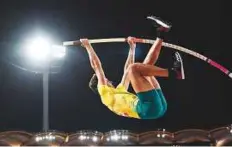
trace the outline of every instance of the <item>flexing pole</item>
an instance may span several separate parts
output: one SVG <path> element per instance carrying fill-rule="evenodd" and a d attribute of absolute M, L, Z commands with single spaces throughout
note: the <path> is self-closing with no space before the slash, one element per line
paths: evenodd
<path fill-rule="evenodd" d="M 232 73 L 227 69 L 221 65 L 214 61 L 198 53 L 183 47 L 176 45 L 164 42 L 163 42 L 162 46 L 174 49 L 188 54 L 193 56 L 204 61 L 208 63 L 212 66 L 213 66 L 231 78 L 232 78 Z M 108 38 L 106 39 L 90 39 L 89 42 L 92 43 L 103 43 L 120 42 L 126 42 L 127 40 L 127 38 Z M 143 43 L 152 44 L 156 41 L 154 40 L 140 38 L 136 38 L 135 42 L 139 43 Z M 64 46 L 70 46 L 77 45 L 81 45 L 81 42 L 78 40 L 74 41 L 68 41 L 63 43 Z"/>

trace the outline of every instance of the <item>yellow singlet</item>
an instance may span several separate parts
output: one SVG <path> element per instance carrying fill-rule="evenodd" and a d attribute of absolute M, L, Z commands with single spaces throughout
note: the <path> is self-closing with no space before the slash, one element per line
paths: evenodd
<path fill-rule="evenodd" d="M 125 87 L 121 84 L 116 87 L 117 88 L 110 87 L 106 85 L 102 85 L 98 86 L 98 90 L 101 97 L 101 100 L 104 105 L 105 105 L 112 111 L 118 115 L 126 117 L 137 118 L 139 119 L 139 117 L 135 109 L 136 103 L 137 105 L 138 100 L 137 96 L 127 91 Z"/>

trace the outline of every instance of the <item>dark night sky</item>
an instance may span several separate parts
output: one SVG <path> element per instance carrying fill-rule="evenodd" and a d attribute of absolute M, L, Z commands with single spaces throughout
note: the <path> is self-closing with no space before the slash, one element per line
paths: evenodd
<path fill-rule="evenodd" d="M 42 130 L 42 75 L 31 72 L 21 70 L 8 64 L 9 62 L 23 66 L 26 66 L 18 54 L 20 47 L 20 42 L 29 37 L 38 30 L 56 39 L 59 44 L 66 40 L 73 40 L 85 37 L 92 38 L 104 38 L 133 36 L 152 39 L 156 37 L 155 31 L 145 17 L 153 14 L 169 21 L 174 25 L 166 41 L 183 46 L 198 52 L 216 61 L 232 70 L 232 59 L 230 55 L 230 48 L 224 46 L 221 41 L 221 1 L 206 3 L 199 1 L 187 1 L 181 0 L 173 1 L 149 0 L 145 1 L 131 0 L 65 0 L 30 1 L 26 0 L 0 0 L 0 50 L 1 54 L 0 73 L 0 131 L 11 130 L 21 130 L 37 132 Z M 50 129 L 68 132 L 74 132 L 81 129 L 86 129 L 102 131 L 108 131 L 114 129 L 127 129 L 138 132 L 165 128 L 172 131 L 189 128 L 211 129 L 230 124 L 232 120 L 231 114 L 232 110 L 230 93 L 232 81 L 217 69 L 198 59 L 182 53 L 187 77 L 186 81 L 180 81 L 158 78 L 168 102 L 168 111 L 163 118 L 156 120 L 136 120 L 117 116 L 110 112 L 100 101 L 99 97 L 90 91 L 88 83 L 93 72 L 90 66 L 86 52 L 80 47 L 70 47 L 60 73 L 51 75 L 50 84 Z M 102 61 L 107 77 L 117 84 L 120 80 L 129 45 L 122 43 L 111 43 L 94 45 Z M 158 65 L 164 67 L 170 66 L 172 50 L 165 47 L 162 51 Z M 136 53 L 136 61 L 142 61 L 150 46 L 139 44 Z"/>

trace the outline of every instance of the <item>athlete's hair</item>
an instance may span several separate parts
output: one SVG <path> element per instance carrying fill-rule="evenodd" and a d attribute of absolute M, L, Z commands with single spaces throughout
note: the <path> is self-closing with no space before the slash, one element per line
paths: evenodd
<path fill-rule="evenodd" d="M 97 74 L 93 74 L 92 78 L 90 80 L 89 84 L 89 88 L 96 94 L 98 94 L 98 88 L 97 87 L 98 83 L 98 79 L 96 75 Z"/>

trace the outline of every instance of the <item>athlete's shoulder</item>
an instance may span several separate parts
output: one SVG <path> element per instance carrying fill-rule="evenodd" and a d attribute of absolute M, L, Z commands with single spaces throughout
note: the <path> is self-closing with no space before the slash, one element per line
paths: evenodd
<path fill-rule="evenodd" d="M 114 93 L 115 90 L 116 89 L 107 85 L 98 85 L 98 91 L 100 95 L 109 94 L 110 93 Z"/>
<path fill-rule="evenodd" d="M 124 85 L 122 84 L 120 84 L 115 88 L 120 91 L 128 92 L 128 91 Z"/>

